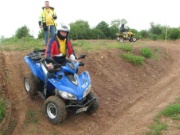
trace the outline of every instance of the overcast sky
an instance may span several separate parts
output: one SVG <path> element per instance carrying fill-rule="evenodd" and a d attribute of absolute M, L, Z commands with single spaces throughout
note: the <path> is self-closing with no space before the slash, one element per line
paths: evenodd
<path fill-rule="evenodd" d="M 163 25 L 167 25 L 171 27 L 180 27 L 180 9 L 179 0 L 50 0 L 50 6 L 55 7 L 58 17 L 57 21 L 60 22 L 70 23 L 80 19 L 87 21 L 91 27 L 95 27 L 99 22 L 104 21 L 108 23 L 115 19 L 123 19 L 123 18 L 127 20 L 127 26 L 139 30 L 145 29 L 149 29 L 150 25 L 150 22 L 154 22 L 154 23 Z M 10 37 L 15 34 L 16 30 L 24 25 L 25 25 L 29 28 L 31 33 L 36 37 L 39 31 L 38 23 L 38 19 L 40 12 L 41 7 L 44 6 L 44 0 L 1 0 L 0 17 L 0 36 L 3 35 L 6 37 Z"/>

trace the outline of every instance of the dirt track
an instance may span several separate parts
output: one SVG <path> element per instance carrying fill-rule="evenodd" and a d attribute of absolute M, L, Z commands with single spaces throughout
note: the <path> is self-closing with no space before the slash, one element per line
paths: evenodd
<path fill-rule="evenodd" d="M 145 62 L 143 66 L 137 67 L 126 62 L 118 56 L 121 50 L 104 50 L 87 53 L 87 57 L 85 61 L 86 65 L 80 70 L 88 70 L 91 76 L 93 88 L 100 98 L 100 107 L 97 113 L 90 116 L 83 114 L 74 115 L 69 113 L 67 119 L 62 125 L 53 125 L 48 122 L 42 113 L 42 109 L 43 101 L 38 97 L 32 101 L 24 90 L 23 80 L 23 76 L 28 70 L 22 58 L 29 52 L 20 52 L 16 51 L 4 52 L 0 52 L 0 58 L 3 62 L 4 71 L 6 75 L 6 93 L 9 99 L 11 100 L 13 108 L 12 122 L 8 134 L 19 135 L 35 135 L 39 134 L 48 135 L 52 134 L 69 135 L 114 135 L 136 135 L 141 134 L 147 130 L 147 126 L 151 123 L 156 113 L 162 108 L 174 100 L 180 93 L 179 89 L 180 73 L 180 47 L 178 46 L 180 42 L 167 42 L 166 44 L 163 42 L 145 42 L 146 45 L 158 48 L 160 52 L 158 60 L 152 59 Z M 28 121 L 28 116 L 29 112 L 34 112 L 37 122 Z M 135 54 L 136 52 L 138 49 L 135 49 Z M 178 133 L 171 133 L 174 135 Z"/>

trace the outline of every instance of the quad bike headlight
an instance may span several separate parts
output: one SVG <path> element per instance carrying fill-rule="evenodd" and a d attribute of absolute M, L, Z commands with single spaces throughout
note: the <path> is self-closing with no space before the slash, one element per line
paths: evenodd
<path fill-rule="evenodd" d="M 85 91 L 83 95 L 83 98 L 87 96 L 91 90 L 91 84 Z"/>
<path fill-rule="evenodd" d="M 59 91 L 59 95 L 60 94 L 62 98 L 69 100 L 77 100 L 76 96 L 70 93 L 62 91 Z"/>

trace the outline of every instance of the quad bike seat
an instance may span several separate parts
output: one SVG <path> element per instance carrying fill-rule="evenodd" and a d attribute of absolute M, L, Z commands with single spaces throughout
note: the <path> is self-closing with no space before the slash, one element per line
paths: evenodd
<path fill-rule="evenodd" d="M 30 60 L 37 61 L 44 57 L 45 51 L 46 50 L 36 50 L 38 51 L 34 51 L 26 55 L 28 56 L 32 59 Z"/>

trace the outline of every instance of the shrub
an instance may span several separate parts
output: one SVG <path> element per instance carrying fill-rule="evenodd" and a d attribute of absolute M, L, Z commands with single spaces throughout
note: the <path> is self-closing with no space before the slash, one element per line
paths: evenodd
<path fill-rule="evenodd" d="M 175 28 L 172 28 L 170 32 L 169 38 L 173 40 L 175 40 L 179 38 L 180 34 L 180 33 L 179 29 Z"/>
<path fill-rule="evenodd" d="M 132 45 L 122 44 L 124 45 L 120 45 L 119 48 L 125 51 L 132 52 L 133 48 Z"/>
<path fill-rule="evenodd" d="M 28 28 L 26 27 L 28 26 L 22 26 L 21 28 L 17 29 L 15 36 L 19 39 L 23 38 L 24 37 L 30 36 L 29 32 L 30 32 Z"/>
<path fill-rule="evenodd" d="M 151 132 L 147 135 L 161 135 L 161 131 L 163 130 L 167 130 L 168 125 L 163 123 L 157 123 L 153 125 L 152 124 L 149 128 L 151 129 Z"/>
<path fill-rule="evenodd" d="M 180 104 L 173 104 L 171 105 L 170 105 L 164 109 L 161 113 L 161 115 L 168 116 L 172 118 L 178 117 L 179 119 L 180 111 Z"/>
<path fill-rule="evenodd" d="M 135 65 L 142 65 L 144 60 L 144 57 L 135 55 L 133 54 L 127 53 L 125 53 L 121 55 L 122 58 L 131 63 Z"/>
<path fill-rule="evenodd" d="M 155 42 L 158 38 L 156 37 L 158 36 L 154 34 L 153 36 L 152 34 L 152 38 Z"/>
<path fill-rule="evenodd" d="M 152 50 L 149 48 L 142 48 L 140 51 L 142 56 L 146 57 L 147 58 L 151 58 L 152 56 Z"/>

